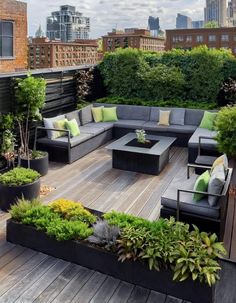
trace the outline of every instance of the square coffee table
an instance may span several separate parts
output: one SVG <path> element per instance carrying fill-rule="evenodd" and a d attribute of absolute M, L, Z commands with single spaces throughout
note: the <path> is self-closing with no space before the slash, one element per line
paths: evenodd
<path fill-rule="evenodd" d="M 159 136 L 151 135 L 147 135 L 145 138 L 151 142 L 146 144 L 141 144 L 137 142 L 135 133 L 128 133 L 128 134 L 110 144 L 105 147 L 109 150 L 112 150 L 112 160 L 113 168 L 130 171 L 154 175 L 158 175 L 163 169 L 169 161 L 169 151 L 171 146 L 175 142 L 176 138 L 170 137 Z"/>

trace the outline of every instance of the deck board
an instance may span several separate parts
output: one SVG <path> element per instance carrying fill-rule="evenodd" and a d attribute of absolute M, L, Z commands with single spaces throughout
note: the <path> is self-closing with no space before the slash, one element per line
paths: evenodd
<path fill-rule="evenodd" d="M 186 303 L 181 300 L 174 298 L 130 284 L 83 267 L 58 259 L 6 242 L 5 234 L 6 230 L 5 225 L 9 215 L 0 211 L 0 302 L 32 303 L 36 302 L 47 303 L 51 302 L 56 303 L 87 303 Z M 187 149 L 183 148 L 173 147 L 170 152 L 170 162 L 159 176 L 152 176 L 113 169 L 111 165 L 111 153 L 104 148 L 100 148 L 81 159 L 70 165 L 66 165 L 51 163 L 48 175 L 42 178 L 42 184 L 56 188 L 44 200 L 45 204 L 57 198 L 66 198 L 81 202 L 86 206 L 102 211 L 116 210 L 136 215 L 153 220 L 159 217 L 161 197 L 176 175 L 182 175 L 186 173 L 187 155 Z M 224 271 L 224 277 L 223 281 L 227 280 L 227 275 Z"/>

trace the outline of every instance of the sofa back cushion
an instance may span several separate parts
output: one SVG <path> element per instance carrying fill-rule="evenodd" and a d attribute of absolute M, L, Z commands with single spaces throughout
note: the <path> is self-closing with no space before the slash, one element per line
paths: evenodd
<path fill-rule="evenodd" d="M 159 123 L 159 116 L 160 110 L 163 111 L 170 111 L 170 115 L 169 124 L 172 125 L 184 125 L 185 121 L 185 109 L 183 108 L 173 108 L 155 107 L 151 107 L 150 117 L 150 121 Z"/>
<path fill-rule="evenodd" d="M 51 129 L 55 128 L 53 124 L 56 121 L 60 120 L 65 119 L 65 115 L 60 115 L 55 117 L 49 118 L 43 118 L 43 120 L 45 128 L 47 128 Z M 47 135 L 49 139 L 53 139 L 54 135 L 56 132 L 51 131 L 53 130 L 47 130 Z"/>
<path fill-rule="evenodd" d="M 204 113 L 204 110 L 192 109 L 186 109 L 185 118 L 185 124 L 188 125 L 192 125 L 199 126 L 203 117 Z"/>
<path fill-rule="evenodd" d="M 138 120 L 149 121 L 150 115 L 150 107 L 146 106 L 127 105 L 107 104 L 99 103 L 95 103 L 94 106 L 115 107 L 117 107 L 117 114 L 118 120 Z"/>
<path fill-rule="evenodd" d="M 83 125 L 93 122 L 92 109 L 92 105 L 89 105 L 85 107 L 80 110 L 79 112 L 81 124 Z"/>
<path fill-rule="evenodd" d="M 79 115 L 80 110 L 76 110 L 71 112 L 70 112 L 66 114 L 66 117 L 68 121 L 70 121 L 74 119 L 75 119 L 79 127 L 81 125 Z"/>

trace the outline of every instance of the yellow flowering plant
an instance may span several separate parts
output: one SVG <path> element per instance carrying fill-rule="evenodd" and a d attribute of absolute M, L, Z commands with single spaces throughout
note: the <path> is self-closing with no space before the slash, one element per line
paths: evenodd
<path fill-rule="evenodd" d="M 73 221 L 82 221 L 82 222 L 91 224 L 95 223 L 97 219 L 95 215 L 94 215 L 84 208 L 84 207 L 80 202 L 76 202 L 74 201 L 61 198 L 56 200 L 49 204 L 49 206 L 53 212 L 60 214 L 60 215 L 66 219 Z"/>

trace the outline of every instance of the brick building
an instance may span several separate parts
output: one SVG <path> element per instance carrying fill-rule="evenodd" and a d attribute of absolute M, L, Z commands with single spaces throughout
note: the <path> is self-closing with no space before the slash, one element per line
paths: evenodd
<path fill-rule="evenodd" d="M 217 48 L 215 49 L 223 48 L 232 50 L 232 54 L 236 56 L 236 27 L 231 27 L 227 28 L 212 28 L 190 29 L 166 30 L 166 50 L 169 50 L 173 48 L 188 49 L 202 45 L 206 45 L 210 48 Z"/>
<path fill-rule="evenodd" d="M 19 1 L 11 0 L 1 0 L 0 3 L 0 73 L 7 72 L 18 71 L 23 70 L 27 68 L 27 47 L 28 43 L 27 38 L 27 4 Z"/>
<path fill-rule="evenodd" d="M 74 66 L 84 64 L 94 64 L 98 62 L 98 45 L 96 40 L 87 40 L 83 39 L 77 40 L 73 42 L 66 43 L 59 41 L 51 41 L 47 38 L 34 38 L 29 45 L 29 69 L 46 68 L 60 67 L 69 66 Z"/>
<path fill-rule="evenodd" d="M 147 51 L 163 51 L 165 48 L 165 40 L 162 38 L 155 37 L 151 37 L 150 32 L 149 30 L 141 29 L 135 29 L 132 31 L 130 31 L 126 29 L 125 31 L 116 31 L 108 33 L 106 36 L 103 36 L 103 52 L 108 52 L 115 51 L 117 47 L 118 48 L 129 48 L 127 47 L 135 48 Z"/>

